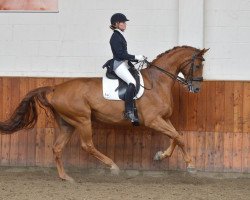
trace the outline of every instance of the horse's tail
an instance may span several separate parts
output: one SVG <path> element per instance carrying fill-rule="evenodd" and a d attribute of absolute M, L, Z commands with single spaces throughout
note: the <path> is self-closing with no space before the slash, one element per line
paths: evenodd
<path fill-rule="evenodd" d="M 36 104 L 37 102 L 39 106 L 45 108 L 43 107 L 50 108 L 48 109 L 54 113 L 55 113 L 53 108 L 51 104 L 49 103 L 47 98 L 46 95 L 47 92 L 52 91 L 52 87 L 43 87 L 32 90 L 28 93 L 20 103 L 13 113 L 9 119 L 3 122 L 0 122 L 0 130 L 1 134 L 10 134 L 23 129 L 28 129 L 33 128 L 37 121 L 38 117 L 38 116 Z"/>

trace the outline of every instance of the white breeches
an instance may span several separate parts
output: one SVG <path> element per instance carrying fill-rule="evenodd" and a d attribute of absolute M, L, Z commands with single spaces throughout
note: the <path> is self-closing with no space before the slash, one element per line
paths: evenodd
<path fill-rule="evenodd" d="M 129 65 L 128 65 L 127 61 L 125 61 L 121 63 L 114 71 L 117 76 L 118 76 L 128 84 L 131 83 L 135 85 L 136 87 L 136 82 L 134 78 L 131 74 L 128 69 L 129 69 Z"/>

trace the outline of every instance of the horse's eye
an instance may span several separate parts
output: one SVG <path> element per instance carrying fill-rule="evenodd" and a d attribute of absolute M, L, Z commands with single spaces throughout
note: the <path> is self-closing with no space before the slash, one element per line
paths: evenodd
<path fill-rule="evenodd" d="M 195 65 L 194 67 L 194 70 L 197 70 L 201 68 L 202 66 L 203 68 L 203 64 L 199 65 Z"/>
<path fill-rule="evenodd" d="M 195 65 L 193 71 L 195 71 L 199 69 L 200 67 L 200 65 Z"/>

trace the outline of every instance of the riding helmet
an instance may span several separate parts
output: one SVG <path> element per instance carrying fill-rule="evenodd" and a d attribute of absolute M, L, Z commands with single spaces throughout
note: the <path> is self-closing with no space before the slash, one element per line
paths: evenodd
<path fill-rule="evenodd" d="M 124 22 L 129 21 L 124 14 L 120 13 L 117 13 L 113 14 L 110 20 L 111 24 L 113 25 L 117 22 Z"/>

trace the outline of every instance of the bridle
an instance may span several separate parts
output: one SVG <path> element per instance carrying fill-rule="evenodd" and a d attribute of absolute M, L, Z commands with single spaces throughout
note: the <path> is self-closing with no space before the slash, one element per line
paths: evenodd
<path fill-rule="evenodd" d="M 202 64 L 198 65 L 195 65 L 195 61 L 198 59 L 202 61 L 206 61 L 205 60 L 202 56 L 199 56 L 199 53 L 195 52 L 192 57 L 191 59 L 186 60 L 182 63 L 179 66 L 180 71 L 181 71 L 185 68 L 190 64 L 191 64 L 191 66 L 190 68 L 187 76 L 186 79 L 183 78 L 177 75 L 172 74 L 172 73 L 167 71 L 162 68 L 151 63 L 146 59 L 142 61 L 141 62 L 139 68 L 139 69 L 142 68 L 145 63 L 146 63 L 148 67 L 152 67 L 156 69 L 165 74 L 174 80 L 176 80 L 180 83 L 186 86 L 188 86 L 189 91 L 193 91 L 193 82 L 201 82 L 203 81 L 203 77 L 194 77 L 194 72 L 198 69 L 203 66 Z M 150 85 L 152 85 L 151 89 L 153 88 L 153 84 Z M 146 89 L 150 90 L 150 89 L 143 87 Z"/>

